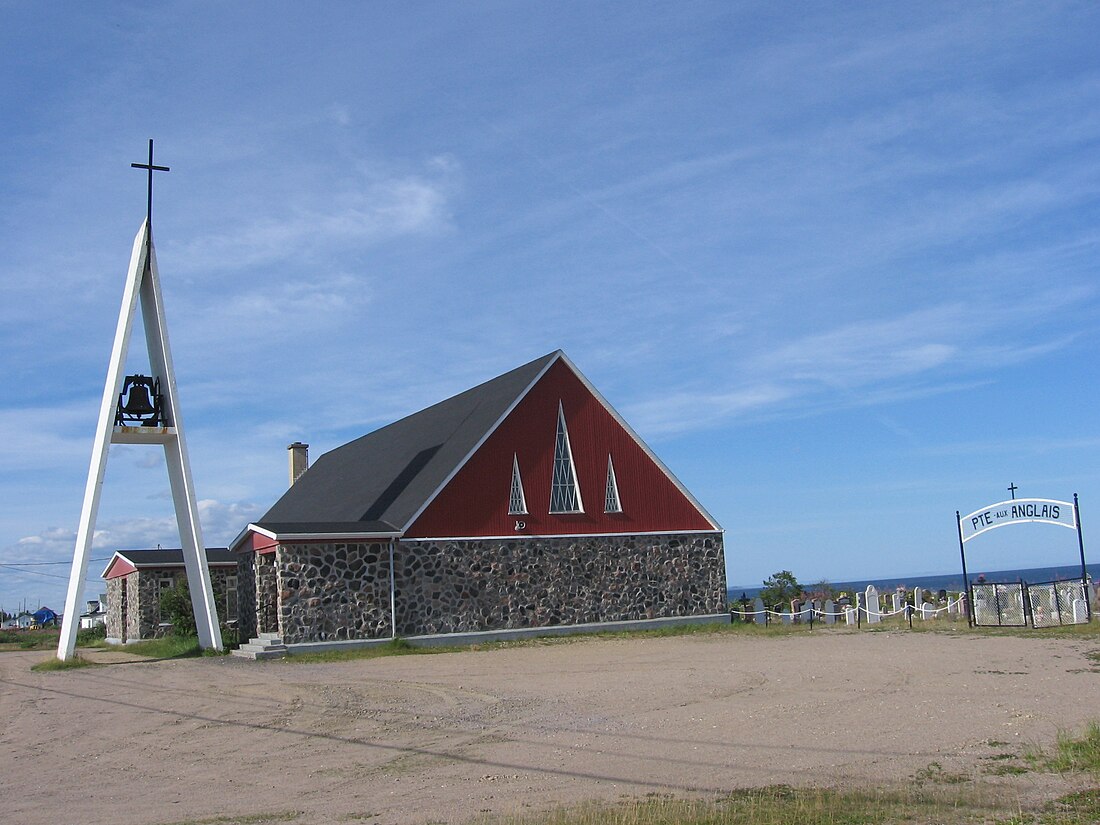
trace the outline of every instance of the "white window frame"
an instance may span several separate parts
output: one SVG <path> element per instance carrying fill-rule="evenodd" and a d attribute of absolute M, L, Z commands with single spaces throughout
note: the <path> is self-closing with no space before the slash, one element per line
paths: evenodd
<path fill-rule="evenodd" d="M 528 512 L 521 474 L 518 465 L 518 456 L 514 452 L 513 457 L 512 477 L 509 498 L 509 515 L 526 515 Z"/>
<path fill-rule="evenodd" d="M 614 468 L 611 453 L 608 454 L 607 477 L 605 489 L 605 513 L 622 513 L 623 510 L 617 484 L 617 480 Z"/>
<path fill-rule="evenodd" d="M 555 434 L 555 446 L 552 473 L 549 512 L 553 514 L 575 514 L 584 512 L 582 496 L 576 472 L 576 467 L 571 448 L 571 444 L 562 404 L 559 399 L 557 427 Z M 576 507 L 568 509 L 555 506 L 559 490 L 568 490 L 571 489 L 576 501 Z M 567 483 L 557 481 L 559 473 L 559 463 L 567 462 L 570 475 Z M 564 448 L 559 454 L 559 435 L 562 439 Z"/>

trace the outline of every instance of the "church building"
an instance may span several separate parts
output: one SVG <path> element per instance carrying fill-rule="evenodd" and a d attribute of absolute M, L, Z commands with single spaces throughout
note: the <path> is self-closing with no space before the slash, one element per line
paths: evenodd
<path fill-rule="evenodd" d="M 292 485 L 261 519 L 246 528 L 229 549 L 238 554 L 241 636 L 277 633 L 285 645 L 643 620 L 727 620 L 722 528 L 560 350 L 556 351 L 328 452 L 306 470 L 303 444 L 290 445 Z"/>

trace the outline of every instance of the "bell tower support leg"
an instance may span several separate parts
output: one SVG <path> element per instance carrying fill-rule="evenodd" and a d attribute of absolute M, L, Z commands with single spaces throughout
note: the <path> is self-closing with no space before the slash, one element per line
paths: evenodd
<path fill-rule="evenodd" d="M 186 452 L 181 443 L 181 439 L 177 437 L 173 442 L 164 444 L 166 460 L 183 553 L 188 583 L 200 646 L 205 649 L 221 650 L 222 642 L 209 568 L 206 562 L 204 546 L 193 484 Z"/>
<path fill-rule="evenodd" d="M 140 288 L 141 306 L 151 369 L 161 378 L 165 416 L 175 435 L 164 443 L 165 456 L 198 637 L 201 648 L 221 650 L 222 641 L 195 493 L 186 444 L 168 336 L 155 251 L 150 241 L 148 270 Z"/>
<path fill-rule="evenodd" d="M 126 358 L 143 274 L 147 265 L 149 248 L 147 242 L 149 229 L 147 221 L 135 238 L 103 394 L 74 552 L 74 556 L 65 603 L 57 655 L 60 660 L 69 660 L 74 654 L 79 620 L 81 599 L 88 567 L 114 423 L 117 399 L 123 383 Z"/>

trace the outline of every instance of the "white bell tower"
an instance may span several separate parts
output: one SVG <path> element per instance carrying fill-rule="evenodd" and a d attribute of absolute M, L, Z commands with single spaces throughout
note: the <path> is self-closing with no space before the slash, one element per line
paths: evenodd
<path fill-rule="evenodd" d="M 62 661 L 73 657 L 82 598 L 110 443 L 163 445 L 200 645 L 204 648 L 221 649 L 222 643 L 177 394 L 151 228 L 152 184 L 153 171 L 169 171 L 169 167 L 153 166 L 153 140 L 149 140 L 149 163 L 130 166 L 148 170 L 147 216 L 135 238 L 106 380 L 78 530 L 57 655 Z M 125 376 L 125 362 L 139 300 L 152 376 Z"/>

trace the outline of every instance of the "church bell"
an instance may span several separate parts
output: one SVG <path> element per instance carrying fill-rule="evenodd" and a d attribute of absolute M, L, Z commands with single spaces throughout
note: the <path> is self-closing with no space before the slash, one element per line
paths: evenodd
<path fill-rule="evenodd" d="M 116 426 L 163 426 L 163 397 L 160 391 L 160 380 L 142 375 L 125 376 L 123 387 L 117 403 L 115 422 Z"/>

